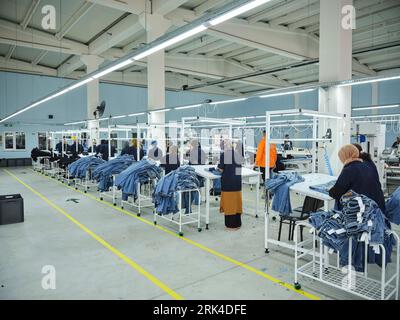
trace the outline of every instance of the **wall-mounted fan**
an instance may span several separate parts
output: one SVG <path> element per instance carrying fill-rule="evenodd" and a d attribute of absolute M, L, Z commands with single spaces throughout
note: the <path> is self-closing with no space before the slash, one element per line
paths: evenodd
<path fill-rule="evenodd" d="M 93 114 L 94 114 L 95 118 L 96 119 L 100 118 L 104 113 L 106 105 L 106 102 L 103 100 L 99 106 L 97 106 L 97 107 Z"/>

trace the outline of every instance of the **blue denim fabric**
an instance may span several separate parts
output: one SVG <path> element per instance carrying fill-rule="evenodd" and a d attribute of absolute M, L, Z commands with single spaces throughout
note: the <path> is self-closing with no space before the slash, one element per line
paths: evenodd
<path fill-rule="evenodd" d="M 107 191 L 111 187 L 113 182 L 111 175 L 118 174 L 127 168 L 133 163 L 135 162 L 134 157 L 130 155 L 123 155 L 116 158 L 112 160 L 104 162 L 104 163 L 97 166 L 93 172 L 93 176 L 99 183 L 98 187 L 100 191 Z"/>
<path fill-rule="evenodd" d="M 390 222 L 392 222 L 398 225 L 400 224 L 400 188 L 399 186 L 386 202 L 386 216 Z"/>
<path fill-rule="evenodd" d="M 197 189 L 200 188 L 200 182 L 193 168 L 189 166 L 182 166 L 160 179 L 153 193 L 153 199 L 156 208 L 156 212 L 163 215 L 178 212 L 177 196 L 176 191 L 183 190 Z M 199 204 L 198 192 L 186 192 L 182 194 L 182 208 L 185 208 L 185 213 L 191 213 L 191 203 Z"/>
<path fill-rule="evenodd" d="M 327 212 L 319 211 L 310 215 L 309 221 L 312 226 L 316 228 L 319 236 L 322 240 L 323 244 L 337 251 L 340 255 L 340 264 L 343 266 L 348 265 L 348 261 L 349 239 L 352 238 L 352 264 L 356 271 L 364 271 L 365 249 L 365 242 L 361 241 L 362 234 L 367 234 L 369 237 L 368 241 L 371 245 L 378 244 L 382 244 L 385 246 L 387 255 L 386 263 L 390 262 L 391 251 L 394 244 L 394 237 L 387 235 L 390 227 L 381 210 L 374 201 L 363 195 L 351 191 L 340 199 L 340 203 L 342 207 L 341 211 L 334 210 Z M 382 253 L 376 254 L 370 246 L 368 252 L 368 262 L 382 265 Z M 357 199 L 360 199 L 364 207 L 364 212 L 361 212 L 360 205 Z M 337 230 L 341 230 L 338 235 Z"/>
<path fill-rule="evenodd" d="M 84 178 L 86 175 L 87 170 L 92 169 L 92 170 L 101 164 L 105 162 L 105 161 L 101 159 L 94 156 L 91 156 L 87 157 L 81 158 L 74 162 L 68 165 L 68 170 L 71 176 L 73 177 L 80 178 Z"/>
<path fill-rule="evenodd" d="M 311 186 L 309 188 L 320 192 L 325 194 L 329 194 L 329 190 L 333 187 L 336 182 L 336 180 L 334 180 L 327 183 L 323 184 L 322 184 Z"/>
<path fill-rule="evenodd" d="M 274 194 L 272 205 L 272 210 L 279 212 L 283 216 L 289 215 L 292 211 L 290 199 L 290 194 L 289 190 L 290 186 L 305 180 L 295 172 L 291 172 L 289 173 L 279 173 L 273 176 L 265 182 L 266 189 L 267 189 Z"/>
<path fill-rule="evenodd" d="M 127 200 L 129 196 L 133 196 L 134 201 L 136 201 L 139 192 L 138 188 L 138 183 L 145 183 L 150 179 L 161 178 L 161 168 L 157 166 L 153 160 L 149 159 L 147 160 L 142 160 L 134 163 L 127 168 L 118 175 L 115 181 L 117 187 L 122 190 L 122 199 Z"/>
<path fill-rule="evenodd" d="M 333 218 L 336 215 L 338 218 L 335 219 L 342 223 L 341 216 L 341 212 L 333 210 L 331 211 L 322 211 L 322 210 L 310 214 L 309 221 L 312 226 L 316 229 L 318 230 L 322 226 L 325 221 L 325 220 Z"/>

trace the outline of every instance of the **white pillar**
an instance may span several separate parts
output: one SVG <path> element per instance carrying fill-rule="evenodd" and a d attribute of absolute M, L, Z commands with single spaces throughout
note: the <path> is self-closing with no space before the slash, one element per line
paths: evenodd
<path fill-rule="evenodd" d="M 99 104 L 99 80 L 95 79 L 87 84 L 87 119 L 94 119 L 94 112 Z M 95 55 L 85 55 L 81 57 L 81 61 L 86 65 L 86 70 L 87 74 L 88 74 L 98 69 L 100 64 L 105 60 Z M 90 132 L 90 137 L 89 146 L 93 146 L 91 145 L 94 138 L 99 145 L 99 120 L 88 121 L 88 128 Z"/>
<path fill-rule="evenodd" d="M 371 83 L 371 88 L 372 92 L 371 97 L 371 105 L 378 105 L 379 103 L 379 98 L 378 100 L 379 94 L 379 88 L 378 83 L 374 82 L 376 83 Z M 372 109 L 372 114 L 375 115 L 379 114 L 379 110 L 377 109 Z"/>
<path fill-rule="evenodd" d="M 320 31 L 319 54 L 319 81 L 322 82 L 344 80 L 352 79 L 352 31 L 351 27 L 349 28 L 347 17 L 348 12 L 342 13 L 343 8 L 350 8 L 344 6 L 352 6 L 353 0 L 320 0 Z M 342 145 L 350 143 L 351 92 L 351 86 L 346 87 L 336 87 L 325 89 L 319 89 L 319 111 L 346 114 L 345 121 L 330 120 L 320 119 L 319 136 L 324 136 L 327 128 L 332 129 L 332 143 L 327 144 L 328 155 L 331 163 L 334 174 L 338 174 L 343 166 L 338 158 L 338 151 Z M 323 150 L 319 148 L 319 172 L 327 172 L 326 166 L 322 156 Z"/>
<path fill-rule="evenodd" d="M 165 56 L 164 49 L 147 57 L 147 72 L 148 94 L 148 111 L 156 109 L 165 108 Z M 145 13 L 140 16 L 140 21 L 147 33 L 147 41 L 148 43 L 162 36 L 172 23 L 159 14 L 147 14 Z M 158 128 L 151 132 L 153 138 L 158 141 L 159 146 L 165 155 L 165 128 Z M 158 123 L 165 124 L 165 113 L 163 112 L 149 114 L 148 121 L 152 123 Z"/>

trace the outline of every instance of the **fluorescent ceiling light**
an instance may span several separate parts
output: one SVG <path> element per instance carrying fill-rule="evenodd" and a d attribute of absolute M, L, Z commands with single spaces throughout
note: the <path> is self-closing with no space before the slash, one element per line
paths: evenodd
<path fill-rule="evenodd" d="M 112 116 L 112 119 L 116 119 L 123 118 L 127 117 L 127 115 L 120 115 L 118 116 Z"/>
<path fill-rule="evenodd" d="M 195 105 L 190 105 L 178 107 L 175 107 L 174 110 L 180 110 L 192 108 L 199 107 L 202 105 L 200 104 L 193 104 Z"/>
<path fill-rule="evenodd" d="M 372 115 L 360 116 L 356 116 L 350 118 L 355 119 L 372 118 L 389 117 L 396 117 L 400 116 L 400 114 L 386 114 L 382 115 Z"/>
<path fill-rule="evenodd" d="M 160 110 L 150 111 L 150 113 L 157 113 L 170 111 L 172 109 L 162 109 Z"/>
<path fill-rule="evenodd" d="M 156 52 L 166 48 L 174 44 L 192 36 L 203 31 L 207 29 L 207 27 L 203 25 L 201 25 L 194 28 L 174 37 L 159 44 L 141 53 L 140 53 L 132 58 L 134 60 L 140 60 Z"/>
<path fill-rule="evenodd" d="M 133 59 L 129 59 L 122 62 L 108 68 L 93 75 L 93 78 L 96 79 L 101 77 L 107 74 L 124 67 L 130 64 L 134 61 Z"/>
<path fill-rule="evenodd" d="M 129 117 L 142 115 L 146 114 L 143 112 L 139 113 L 128 114 Z"/>
<path fill-rule="evenodd" d="M 229 103 L 243 101 L 247 99 L 248 98 L 239 98 L 237 99 L 226 100 L 213 102 L 209 103 L 212 104 L 216 105 Z"/>
<path fill-rule="evenodd" d="M 253 9 L 261 5 L 270 1 L 271 0 L 254 0 L 228 12 L 217 17 L 209 21 L 209 23 L 213 26 L 214 26 L 230 19 L 243 13 Z"/>
<path fill-rule="evenodd" d="M 318 118 L 327 118 L 338 119 L 342 119 L 343 117 L 336 115 L 322 114 L 302 112 L 302 115 L 315 117 Z"/>
<path fill-rule="evenodd" d="M 308 92 L 315 90 L 315 88 L 311 88 L 313 89 L 308 89 L 293 91 L 278 93 L 273 93 L 259 96 L 260 98 L 264 98 L 278 96 L 293 94 L 299 93 Z"/>
<path fill-rule="evenodd" d="M 72 122 L 63 124 L 66 125 L 64 126 L 71 125 L 82 124 L 86 122 L 84 121 L 78 121 L 76 122 Z"/>
<path fill-rule="evenodd" d="M 390 76 L 383 78 L 372 79 L 360 80 L 349 80 L 349 81 L 338 85 L 339 87 L 356 85 L 368 83 L 370 83 L 384 81 L 398 79 L 400 79 L 400 75 L 395 75 L 397 76 Z"/>
<path fill-rule="evenodd" d="M 95 79 L 92 77 L 90 77 L 86 79 L 78 82 L 79 83 L 73 84 L 73 85 L 69 87 L 69 91 L 79 87 Z"/>
<path fill-rule="evenodd" d="M 368 110 L 380 109 L 384 109 L 391 108 L 400 107 L 400 104 L 395 104 L 393 105 L 384 105 L 376 106 L 360 107 L 354 108 L 351 110 L 355 111 Z"/>
<path fill-rule="evenodd" d="M 360 120 L 355 120 L 356 123 L 370 123 L 387 122 L 399 122 L 399 120 L 397 119 L 377 119 L 375 120 L 364 120 L 358 121 Z"/>

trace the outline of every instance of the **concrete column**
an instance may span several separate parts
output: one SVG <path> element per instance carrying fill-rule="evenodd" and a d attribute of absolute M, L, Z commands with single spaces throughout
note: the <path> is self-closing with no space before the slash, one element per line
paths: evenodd
<path fill-rule="evenodd" d="M 99 99 L 99 80 L 95 79 L 87 84 L 87 119 L 95 119 L 94 114 L 93 114 L 100 102 Z M 81 61 L 86 65 L 86 70 L 87 74 L 92 72 L 98 69 L 100 64 L 105 60 L 95 55 L 86 55 L 81 57 Z M 99 145 L 99 120 L 88 121 L 88 128 L 90 131 L 90 138 L 89 146 L 93 146 L 91 145 L 94 138 Z"/>
<path fill-rule="evenodd" d="M 379 103 L 379 87 L 378 83 L 374 82 L 376 83 L 371 83 L 371 88 L 372 92 L 371 99 L 371 105 L 378 105 Z M 372 109 L 372 114 L 375 115 L 379 114 L 379 110 L 377 109 Z"/>
<path fill-rule="evenodd" d="M 147 57 L 147 72 L 148 94 L 148 111 L 165 107 L 165 56 L 164 49 Z M 147 41 L 148 43 L 162 36 L 172 23 L 159 14 L 148 14 L 146 13 L 141 15 L 139 20 L 140 22 L 146 30 L 147 34 Z M 165 128 L 158 128 L 151 133 L 153 138 L 158 141 L 159 146 L 165 155 Z M 165 123 L 165 112 L 159 112 L 157 113 L 150 113 L 148 120 L 152 123 Z"/>
<path fill-rule="evenodd" d="M 347 80 L 352 78 L 352 29 L 348 28 L 347 13 L 341 13 L 344 6 L 352 6 L 353 0 L 320 0 L 320 31 L 319 54 L 319 82 L 343 80 Z M 323 118 L 319 120 L 321 125 L 319 127 L 319 137 L 323 136 L 329 127 L 332 131 L 332 143 L 326 143 L 328 155 L 334 174 L 338 174 L 342 167 L 337 155 L 339 150 L 342 145 L 350 143 L 351 92 L 351 86 L 346 87 L 336 87 L 325 89 L 319 89 L 319 112 L 330 112 L 346 114 L 346 117 L 344 121 L 331 120 Z M 319 148 L 318 152 L 319 166 L 319 172 L 328 172 L 323 156 L 324 150 Z M 321 142 L 318 147 L 322 147 Z"/>

